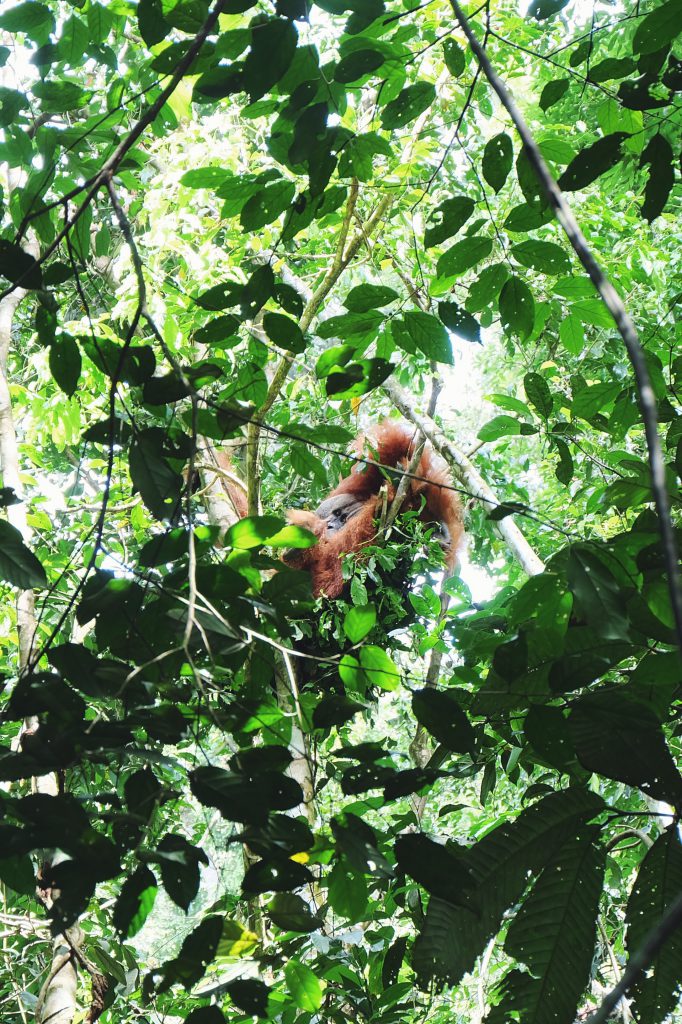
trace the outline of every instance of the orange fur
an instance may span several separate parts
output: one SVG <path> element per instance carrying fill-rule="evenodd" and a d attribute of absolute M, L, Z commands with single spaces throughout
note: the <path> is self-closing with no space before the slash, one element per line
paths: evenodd
<path fill-rule="evenodd" d="M 289 513 L 289 520 L 308 529 L 318 537 L 317 546 L 287 556 L 287 562 L 310 572 L 313 595 L 325 594 L 332 599 L 341 595 L 345 584 L 342 572 L 342 555 L 360 550 L 376 537 L 375 522 L 382 485 L 387 484 L 387 501 L 390 507 L 398 485 L 388 481 L 379 464 L 399 470 L 406 470 L 414 453 L 414 436 L 405 426 L 392 421 L 383 421 L 369 435 L 372 452 L 368 463 L 356 465 L 348 476 L 342 479 L 316 511 L 293 511 Z M 431 449 L 426 446 L 414 474 L 418 479 L 412 479 L 400 510 L 421 510 L 421 519 L 427 523 L 439 523 L 447 529 L 446 563 L 451 572 L 454 568 L 458 546 L 463 532 L 461 506 L 456 494 L 449 488 L 450 480 L 447 471 L 437 465 Z M 359 438 L 354 447 L 359 455 L 364 447 L 364 438 Z"/>

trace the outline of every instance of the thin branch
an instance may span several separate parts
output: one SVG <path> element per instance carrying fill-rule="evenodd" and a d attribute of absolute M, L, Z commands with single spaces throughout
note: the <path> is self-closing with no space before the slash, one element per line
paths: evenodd
<path fill-rule="evenodd" d="M 420 414 L 414 409 L 412 399 L 390 378 L 383 384 L 383 389 L 406 418 L 416 425 L 448 463 L 465 486 L 467 493 L 479 501 L 489 510 L 499 507 L 501 503 L 492 490 L 465 455 L 449 441 L 431 417 Z M 536 575 L 544 572 L 544 564 L 525 538 L 510 515 L 496 523 L 498 530 L 512 552 L 528 575 Z"/>
<path fill-rule="evenodd" d="M 665 465 L 659 437 L 656 401 L 643 350 L 635 327 L 621 299 L 594 256 L 561 190 L 552 176 L 522 114 L 474 33 L 457 0 L 450 0 L 455 15 L 484 73 L 516 127 L 531 165 L 576 255 L 584 267 L 612 317 L 625 346 L 635 377 L 639 406 L 643 421 L 651 472 L 651 486 L 657 513 L 666 568 L 668 572 L 668 585 L 678 645 L 682 651 L 682 596 L 678 573 L 679 556 L 671 519 L 665 476 Z"/>
<path fill-rule="evenodd" d="M 351 241 L 347 241 L 358 196 L 358 181 L 353 179 L 351 185 L 342 226 L 331 265 L 321 282 L 310 297 L 302 314 L 299 324 L 303 334 L 307 331 L 325 299 L 340 277 L 357 254 L 366 237 L 370 236 L 382 221 L 393 200 L 393 196 L 384 196 L 380 201 L 362 229 L 355 233 Z M 282 358 L 271 381 L 265 401 L 252 419 L 247 434 L 246 475 L 248 490 L 248 514 L 253 515 L 258 514 L 260 485 L 258 467 L 260 435 L 263 421 L 279 394 L 295 358 L 292 353 Z"/>

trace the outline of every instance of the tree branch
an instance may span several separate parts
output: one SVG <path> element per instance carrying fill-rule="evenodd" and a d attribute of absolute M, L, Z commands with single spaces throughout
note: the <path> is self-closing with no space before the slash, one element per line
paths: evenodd
<path fill-rule="evenodd" d="M 516 103 L 495 70 L 485 49 L 479 42 L 457 0 L 451 0 L 453 11 L 486 77 L 510 116 L 524 145 L 530 163 L 571 245 L 611 314 L 624 344 L 634 372 L 639 406 L 644 425 L 651 475 L 651 485 L 657 513 L 664 557 L 668 575 L 669 594 L 675 622 L 678 645 L 682 651 L 682 599 L 678 571 L 678 551 L 671 519 L 665 476 L 665 467 L 657 426 L 656 402 L 643 350 L 635 327 L 622 301 L 590 249 L 570 207 L 549 170 L 535 141 Z"/>

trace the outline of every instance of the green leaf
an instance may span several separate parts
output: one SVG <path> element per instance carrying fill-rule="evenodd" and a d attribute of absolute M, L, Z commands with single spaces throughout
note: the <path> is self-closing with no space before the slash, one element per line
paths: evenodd
<path fill-rule="evenodd" d="M 471 216 L 475 208 L 475 202 L 468 196 L 457 196 L 441 203 L 430 215 L 424 238 L 424 244 L 426 249 L 439 244 L 456 234 Z"/>
<path fill-rule="evenodd" d="M 153 907 L 158 889 L 156 879 L 149 868 L 143 865 L 136 869 L 130 877 L 125 880 L 113 911 L 113 923 L 116 930 L 124 937 L 132 937 L 141 929 Z"/>
<path fill-rule="evenodd" d="M 277 219 L 291 204 L 294 198 L 296 190 L 295 183 L 284 178 L 270 183 L 261 189 L 245 203 L 240 216 L 240 224 L 245 231 L 256 231 Z"/>
<path fill-rule="evenodd" d="M 200 803 L 216 808 L 229 820 L 258 824 L 266 821 L 270 811 L 288 810 L 302 803 L 303 795 L 300 786 L 291 778 L 279 772 L 265 770 L 250 776 L 213 767 L 200 767 L 190 772 L 191 791 Z"/>
<path fill-rule="evenodd" d="M 435 897 L 430 900 L 425 922 L 414 949 L 413 965 L 422 981 L 432 977 L 455 985 L 472 968 L 477 957 L 500 928 L 505 911 L 517 903 L 531 880 L 551 861 L 554 855 L 578 829 L 581 822 L 598 814 L 603 807 L 601 799 L 593 793 L 574 787 L 546 797 L 520 814 L 514 822 L 507 821 L 493 829 L 481 840 L 468 849 L 465 860 L 477 883 L 473 896 L 473 910 L 453 906 Z"/>
<path fill-rule="evenodd" d="M 613 318 L 610 312 L 604 303 L 600 298 L 586 298 L 578 300 L 572 304 L 571 311 L 577 315 L 583 322 L 598 327 L 606 329 L 612 329 L 614 324 Z"/>
<path fill-rule="evenodd" d="M 558 275 L 567 273 L 570 269 L 570 262 L 567 255 L 563 249 L 554 243 L 532 239 L 528 240 L 512 247 L 511 252 L 514 258 L 523 265 L 539 272 Z"/>
<path fill-rule="evenodd" d="M 62 80 L 44 81 L 33 86 L 33 91 L 37 98 L 41 100 L 41 107 L 51 112 L 65 112 L 83 105 L 86 101 L 87 95 L 78 83 Z"/>
<path fill-rule="evenodd" d="M 482 270 L 477 279 L 470 287 L 466 303 L 467 310 L 474 312 L 480 311 L 496 302 L 503 285 L 510 275 L 506 265 L 498 263 L 490 265 Z"/>
<path fill-rule="evenodd" d="M 529 401 L 541 417 L 548 418 L 552 411 L 553 407 L 553 399 L 547 382 L 543 376 L 534 372 L 528 372 L 524 377 L 524 390 Z"/>
<path fill-rule="evenodd" d="M 388 158 L 392 158 L 392 150 L 388 141 L 374 132 L 366 132 L 366 133 L 352 137 L 345 146 L 340 155 L 339 164 L 339 177 L 356 177 L 362 181 L 370 181 L 373 175 L 374 157 L 380 155 Z"/>
<path fill-rule="evenodd" d="M 677 38 L 682 30 L 679 17 L 679 7 L 676 0 L 669 0 L 669 2 L 662 4 L 645 16 L 638 26 L 633 38 L 632 47 L 634 53 L 645 54 L 651 54 L 657 52 Z"/>
<path fill-rule="evenodd" d="M 182 476 L 170 465 L 165 456 L 164 446 L 166 438 L 165 431 L 161 428 L 152 427 L 140 431 L 134 438 L 130 449 L 129 464 L 131 479 L 147 507 L 157 519 L 172 517 L 176 513 L 183 484 Z"/>
<path fill-rule="evenodd" d="M 173 834 L 166 834 L 158 844 L 154 854 L 160 868 L 163 883 L 168 895 L 178 907 L 187 911 L 199 888 L 200 878 L 200 864 L 208 865 L 208 859 L 203 850 L 190 844 L 184 836 Z"/>
<path fill-rule="evenodd" d="M 650 223 L 660 215 L 664 208 L 674 185 L 674 155 L 671 145 L 663 135 L 657 133 L 650 140 L 642 153 L 640 160 L 640 168 L 649 164 L 649 174 L 645 190 L 645 196 L 641 212 L 644 219 Z"/>
<path fill-rule="evenodd" d="M 331 317 L 319 323 L 316 332 L 319 337 L 326 339 L 334 337 L 349 338 L 355 336 L 375 333 L 384 320 L 385 315 L 371 307 L 363 312 L 350 312 L 346 314 Z M 318 361 L 318 375 L 320 361 Z"/>
<path fill-rule="evenodd" d="M 459 276 L 483 260 L 491 253 L 493 246 L 493 240 L 483 236 L 473 236 L 456 243 L 439 258 L 437 264 L 437 273 L 439 277 Z"/>
<path fill-rule="evenodd" d="M 303 549 L 310 547 L 316 542 L 312 534 L 300 527 L 285 524 L 283 520 L 274 516 L 251 516 L 240 520 L 229 528 L 226 532 L 224 540 L 225 546 L 243 550 L 247 550 L 265 545 L 288 548 L 293 547 Z"/>
<path fill-rule="evenodd" d="M 432 83 L 420 81 L 403 89 L 399 95 L 384 107 L 381 117 L 381 126 L 385 129 L 389 130 L 401 128 L 415 119 L 433 103 L 436 97 L 435 89 Z"/>
<path fill-rule="evenodd" d="M 531 291 L 525 283 L 519 277 L 513 276 L 503 286 L 499 300 L 499 307 L 502 325 L 505 333 L 517 335 L 521 340 L 525 340 L 530 334 L 534 325 L 535 311 L 535 305 Z"/>
<path fill-rule="evenodd" d="M 266 333 L 272 342 L 280 347 L 297 354 L 302 353 L 306 347 L 305 338 L 299 326 L 294 320 L 283 314 L 267 312 L 263 317 L 263 326 Z"/>
<path fill-rule="evenodd" d="M 587 829 L 570 837 L 543 871 L 531 893 L 513 917 L 505 942 L 505 951 L 516 960 L 525 964 L 530 973 L 513 972 L 504 979 L 501 988 L 503 996 L 490 1015 L 490 1020 L 497 1023 L 508 1018 L 510 1011 L 517 1011 L 526 1024 L 538 1024 L 550 1020 L 567 1024 L 575 1020 L 582 996 L 590 980 L 596 934 L 596 922 L 602 890 L 605 862 L 605 851 L 593 842 L 599 830 Z"/>
<path fill-rule="evenodd" d="M 177 956 L 157 969 L 162 977 L 157 990 L 161 992 L 167 991 L 174 983 L 181 983 L 188 992 L 203 976 L 207 966 L 211 963 L 216 955 L 223 930 L 223 918 L 216 914 L 205 918 L 184 940 Z"/>
<path fill-rule="evenodd" d="M 555 470 L 555 476 L 560 483 L 567 485 L 571 482 L 575 473 L 575 466 L 570 451 L 566 442 L 559 438 L 554 438 L 554 445 L 559 455 L 559 463 Z"/>
<path fill-rule="evenodd" d="M 615 132 L 603 137 L 591 145 L 583 148 L 571 162 L 558 180 L 559 187 L 565 191 L 575 191 L 585 188 L 603 174 L 615 166 L 621 159 L 621 145 L 628 136 L 626 132 Z"/>
<path fill-rule="evenodd" d="M 581 770 L 576 757 L 569 729 L 568 720 L 561 708 L 536 704 L 530 708 L 524 723 L 524 734 L 541 758 L 560 772 L 574 775 Z"/>
<path fill-rule="evenodd" d="M 235 1006 L 251 1017 L 258 1016 L 263 1017 L 267 1016 L 269 988 L 261 980 L 254 978 L 232 980 L 226 987 L 228 995 Z"/>
<path fill-rule="evenodd" d="M 284 970 L 287 987 L 296 1005 L 301 1009 L 310 1013 L 315 1013 L 320 1007 L 322 1003 L 323 991 L 322 985 L 313 971 L 306 965 L 292 958 L 287 963 Z"/>
<path fill-rule="evenodd" d="M 400 868 L 412 877 L 431 894 L 454 905 L 465 906 L 470 903 L 470 895 L 475 883 L 472 874 L 466 865 L 465 858 L 456 851 L 433 841 L 423 834 L 403 834 L 396 839 L 395 852 Z"/>
<path fill-rule="evenodd" d="M 383 690 L 390 691 L 397 689 L 400 683 L 400 673 L 387 653 L 384 649 L 373 645 L 367 645 L 360 650 L 359 661 L 361 669 L 367 678 L 369 685 L 378 687 Z"/>
<path fill-rule="evenodd" d="M 22 250 L 20 246 L 3 239 L 0 243 L 0 275 L 4 276 L 14 284 L 29 289 L 39 289 L 43 287 L 41 269 L 34 257 Z"/>
<path fill-rule="evenodd" d="M 446 329 L 438 319 L 430 314 L 420 311 L 413 311 L 404 313 L 403 322 L 412 343 L 430 359 L 452 365 L 454 361 L 451 344 Z"/>
<path fill-rule="evenodd" d="M 621 79 L 636 72 L 637 68 L 636 62 L 631 57 L 625 57 L 621 58 L 606 58 L 590 68 L 589 75 L 589 80 L 598 83 L 606 81 Z"/>
<path fill-rule="evenodd" d="M 541 110 L 546 111 L 561 100 L 568 90 L 570 85 L 570 78 L 563 78 L 550 81 L 544 87 L 541 94 L 539 103 Z"/>
<path fill-rule="evenodd" d="M 554 215 L 551 206 L 547 203 L 536 201 L 518 205 L 512 209 L 504 222 L 504 226 L 508 231 L 519 232 L 526 232 L 540 227 L 552 220 Z"/>
<path fill-rule="evenodd" d="M 272 18 L 260 23 L 252 34 L 251 47 L 244 63 L 243 78 L 243 87 L 248 94 L 252 102 L 269 92 L 285 73 L 291 64 L 297 49 L 298 35 L 295 25 L 288 19 Z"/>
<path fill-rule="evenodd" d="M 340 60 L 334 72 L 334 78 L 338 83 L 347 84 L 355 82 L 377 70 L 385 62 L 385 55 L 378 50 L 366 48 L 353 51 Z"/>
<path fill-rule="evenodd" d="M 463 72 L 465 68 L 465 53 L 455 39 L 449 38 L 443 42 L 443 54 L 445 65 L 454 78 L 458 78 Z"/>
<path fill-rule="evenodd" d="M 25 544 L 20 532 L 4 519 L 0 519 L 0 579 L 23 590 L 44 586 L 47 582 L 45 572 L 41 564 L 33 553 Z"/>
<path fill-rule="evenodd" d="M 67 334 L 63 334 L 54 338 L 50 346 L 49 355 L 49 362 L 50 370 L 55 381 L 64 393 L 70 396 L 74 394 L 78 386 L 82 368 L 82 360 L 79 347 L 74 338 Z"/>
<path fill-rule="evenodd" d="M 354 607 L 349 610 L 344 618 L 343 626 L 344 632 L 352 644 L 357 644 L 367 636 L 374 627 L 377 619 L 376 608 L 372 605 L 363 605 Z"/>
<path fill-rule="evenodd" d="M 292 893 L 279 893 L 268 903 L 267 912 L 274 924 L 283 930 L 303 932 L 309 932 L 319 929 L 322 925 L 321 919 L 312 913 L 310 908 L 301 897 Z"/>
<path fill-rule="evenodd" d="M 412 701 L 412 710 L 418 722 L 437 740 L 450 750 L 457 753 L 473 753 L 476 745 L 475 732 L 453 693 L 427 688 L 413 692 Z"/>
<path fill-rule="evenodd" d="M 33 896 L 36 888 L 36 873 L 32 861 L 28 855 L 0 858 L 0 880 L 16 893 Z"/>
<path fill-rule="evenodd" d="M 225 1024 L 225 1019 L 224 1015 L 217 1005 L 205 1005 L 192 1010 L 185 1019 L 184 1024 Z"/>
<path fill-rule="evenodd" d="M 677 827 L 673 824 L 656 839 L 642 861 L 628 902 L 626 916 L 627 935 L 626 944 L 631 957 L 641 949 L 649 935 L 659 927 L 666 912 L 682 891 L 682 850 Z M 648 965 L 645 975 L 640 977 L 631 992 L 634 998 L 633 1009 L 638 1019 L 656 1024 L 665 1021 L 679 1003 L 679 966 L 682 955 L 682 932 L 678 927 L 668 935 Z"/>
<path fill-rule="evenodd" d="M 362 875 L 351 872 L 341 863 L 337 863 L 327 877 L 328 891 L 328 901 L 334 912 L 352 922 L 360 920 L 364 914 L 368 899 L 368 892 L 366 882 Z"/>
<path fill-rule="evenodd" d="M 600 558 L 596 547 L 578 543 L 570 546 L 568 550 L 567 579 L 574 598 L 575 611 L 580 619 L 609 639 L 617 640 L 629 638 L 629 624 L 626 611 L 625 596 L 621 584 Z"/>
<path fill-rule="evenodd" d="M 327 375 L 325 383 L 327 395 L 339 399 L 346 399 L 359 397 L 377 388 L 392 374 L 394 367 L 392 363 L 380 358 L 371 358 L 347 364 L 341 372 L 331 372 Z"/>
<path fill-rule="evenodd" d="M 394 289 L 387 286 L 375 285 L 367 283 L 353 288 L 348 294 L 344 302 L 345 307 L 352 313 L 363 314 L 389 304 L 400 297 Z"/>
<path fill-rule="evenodd" d="M 569 314 L 561 323 L 559 327 L 559 336 L 562 343 L 568 352 L 574 355 L 578 355 L 583 351 L 585 344 L 585 335 L 582 321 L 575 314 Z"/>
<path fill-rule="evenodd" d="M 45 4 L 29 1 L 19 4 L 0 14 L 0 28 L 10 33 L 24 33 L 37 42 L 41 42 L 48 37 L 54 26 L 53 14 Z"/>
<path fill-rule="evenodd" d="M 573 415 L 589 421 L 599 412 L 612 402 L 618 394 L 620 389 L 619 384 L 602 383 L 584 386 L 575 396 L 571 405 Z"/>
<path fill-rule="evenodd" d="M 471 342 L 481 343 L 480 326 L 476 319 L 462 307 L 453 302 L 439 302 L 438 307 L 439 318 L 449 330 Z"/>
<path fill-rule="evenodd" d="M 504 185 L 511 170 L 513 162 L 513 144 L 508 134 L 500 133 L 487 141 L 485 146 L 482 161 L 482 174 L 487 183 L 498 193 Z"/>
<path fill-rule="evenodd" d="M 487 443 L 494 441 L 504 436 L 517 435 L 521 433 L 521 426 L 518 420 L 511 416 L 505 415 L 498 415 L 483 426 L 478 433 L 478 439 Z"/>
<path fill-rule="evenodd" d="M 668 747 L 658 718 L 647 704 L 618 689 L 598 690 L 583 696 L 574 704 L 569 717 L 570 731 L 578 757 L 586 769 L 642 790 L 646 795 L 676 805 L 682 797 L 682 780 Z"/>
<path fill-rule="evenodd" d="M 171 30 L 171 24 L 164 19 L 162 0 L 139 0 L 137 7 L 137 15 L 140 34 L 146 46 L 150 48 L 163 40 Z"/>

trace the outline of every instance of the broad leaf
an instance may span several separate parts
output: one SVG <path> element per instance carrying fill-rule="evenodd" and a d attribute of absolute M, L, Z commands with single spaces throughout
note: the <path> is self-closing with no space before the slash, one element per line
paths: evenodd
<path fill-rule="evenodd" d="M 44 586 L 46 582 L 45 572 L 40 562 L 24 542 L 20 532 L 4 519 L 0 519 L 0 578 L 10 584 L 23 590 Z"/>

